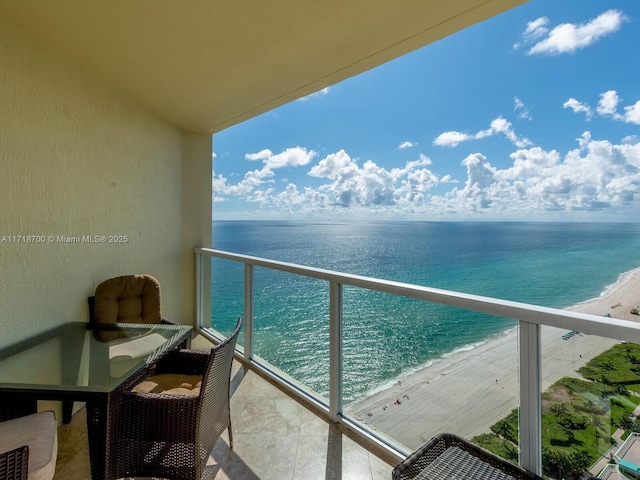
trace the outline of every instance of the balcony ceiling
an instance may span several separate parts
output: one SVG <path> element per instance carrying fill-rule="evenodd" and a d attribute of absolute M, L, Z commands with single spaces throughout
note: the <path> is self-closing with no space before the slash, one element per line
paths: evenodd
<path fill-rule="evenodd" d="M 374 67 L 518 5 L 526 0 L 144 0 L 0 0 L 0 16 L 24 31 L 48 49 L 71 61 L 124 95 L 184 130 L 201 133 L 213 133 Z"/>

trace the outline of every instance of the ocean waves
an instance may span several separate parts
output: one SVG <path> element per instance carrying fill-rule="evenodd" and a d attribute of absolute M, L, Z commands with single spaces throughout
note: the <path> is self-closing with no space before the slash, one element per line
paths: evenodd
<path fill-rule="evenodd" d="M 213 222 L 213 248 L 331 270 L 559 308 L 565 308 L 598 296 L 624 273 L 640 265 L 640 226 L 628 224 L 576 224 L 381 222 L 366 224 L 340 224 L 269 222 Z M 478 346 L 514 327 L 516 321 L 346 286 L 344 292 L 344 395 L 347 403 L 386 386 L 397 378 Z M 254 283 L 255 353 L 323 395 L 328 395 L 329 361 L 329 288 L 328 283 L 256 267 Z M 243 311 L 242 267 L 214 258 L 212 265 L 212 325 L 224 332 Z"/>

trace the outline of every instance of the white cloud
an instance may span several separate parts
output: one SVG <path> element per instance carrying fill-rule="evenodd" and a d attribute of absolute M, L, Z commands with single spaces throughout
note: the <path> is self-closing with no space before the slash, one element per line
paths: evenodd
<path fill-rule="evenodd" d="M 418 145 L 417 141 L 416 143 L 409 141 L 404 141 L 396 148 L 401 149 L 406 149 L 414 147 Z"/>
<path fill-rule="evenodd" d="M 444 132 L 434 139 L 433 144 L 439 146 L 445 146 L 454 147 L 463 142 L 468 141 L 473 139 L 474 137 L 471 135 L 456 131 L 448 131 Z"/>
<path fill-rule="evenodd" d="M 525 31 L 521 34 L 522 40 L 521 42 L 516 42 L 512 48 L 516 49 L 520 48 L 523 44 L 527 44 L 531 43 L 537 39 L 547 34 L 548 30 L 547 25 L 549 23 L 549 19 L 546 17 L 540 17 L 535 20 L 528 22 Z"/>
<path fill-rule="evenodd" d="M 600 100 L 596 109 L 597 113 L 603 116 L 611 116 L 615 117 L 618 115 L 616 112 L 619 101 L 619 98 L 616 91 L 611 90 L 601 94 Z"/>
<path fill-rule="evenodd" d="M 455 147 L 461 143 L 466 141 L 482 139 L 500 134 L 504 135 L 510 142 L 519 147 L 524 147 L 532 144 L 527 138 L 518 136 L 514 131 L 510 122 L 502 117 L 498 117 L 492 121 L 488 129 L 479 131 L 474 134 L 467 134 L 462 132 L 454 131 L 444 132 L 434 139 L 433 144 L 437 146 Z"/>
<path fill-rule="evenodd" d="M 247 154 L 245 155 L 245 159 L 253 161 L 262 160 L 264 160 L 268 158 L 273 155 L 272 151 L 268 149 L 265 149 L 259 152 Z"/>
<path fill-rule="evenodd" d="M 334 204 L 343 207 L 357 207 L 392 206 L 396 205 L 406 197 L 411 197 L 422 194 L 438 184 L 438 177 L 425 167 L 431 164 L 431 160 L 422 154 L 418 160 L 407 162 L 403 168 L 395 168 L 388 170 L 369 160 L 361 168 L 356 160 L 351 158 L 343 149 L 333 154 L 328 155 L 310 170 L 309 175 L 316 177 L 328 179 L 332 182 L 321 187 L 321 191 L 327 193 Z"/>
<path fill-rule="evenodd" d="M 617 31 L 625 20 L 625 17 L 621 11 L 611 9 L 601 14 L 597 17 L 581 24 L 563 23 L 551 29 L 548 28 L 549 18 L 541 17 L 527 24 L 527 27 L 521 36 L 522 41 L 513 46 L 516 48 L 536 42 L 528 51 L 528 55 L 540 54 L 545 55 L 557 55 L 567 53 L 572 53 L 579 49 L 587 47 L 604 37 Z"/>
<path fill-rule="evenodd" d="M 275 171 L 266 169 L 248 172 L 240 182 L 232 184 L 219 175 L 213 177 L 213 201 L 221 202 L 236 194 L 248 202 L 257 202 L 265 208 L 293 214 L 342 213 L 387 215 L 397 218 L 403 215 L 427 215 L 431 218 L 443 216 L 532 219 L 537 218 L 567 218 L 578 214 L 639 209 L 640 205 L 640 142 L 637 136 L 627 137 L 619 144 L 593 138 L 589 132 L 584 132 L 576 141 L 576 147 L 565 154 L 535 146 L 518 149 L 511 154 L 509 165 L 499 169 L 482 152 L 469 155 L 461 161 L 460 181 L 450 174 L 441 178 L 431 170 L 432 159 L 422 155 L 400 167 L 386 169 L 370 159 L 362 164 L 343 150 L 327 155 L 310 168 L 308 174 L 321 182 L 314 188 L 289 182 L 286 186 L 276 188 Z M 505 123 L 491 127 L 496 130 L 508 130 Z"/>
<path fill-rule="evenodd" d="M 389 205 L 393 203 L 393 194 L 394 190 L 392 177 L 389 172 L 368 160 L 361 168 L 343 149 L 335 154 L 328 155 L 325 159 L 321 160 L 318 165 L 312 168 L 309 173 L 312 176 L 326 178 L 333 181 L 323 187 L 323 191 L 329 192 L 336 204 L 345 207 L 357 205 Z"/>
<path fill-rule="evenodd" d="M 480 153 L 468 156 L 462 163 L 467 169 L 467 180 L 463 188 L 455 188 L 441 197 L 432 197 L 431 201 L 441 211 L 450 212 L 457 215 L 468 214 L 527 219 L 534 216 L 548 218 L 555 214 L 562 218 L 582 212 L 605 211 L 611 207 L 622 208 L 629 207 L 640 200 L 640 143 L 615 145 L 605 140 L 594 140 L 587 131 L 578 140 L 578 147 L 563 156 L 555 150 L 546 151 L 539 147 L 518 150 L 510 155 L 514 163 L 506 169 L 497 169 Z"/>
<path fill-rule="evenodd" d="M 298 99 L 300 101 L 306 101 L 316 97 L 320 97 L 328 95 L 329 91 L 330 91 L 330 87 L 326 87 L 324 88 L 311 94 L 305 96 Z"/>
<path fill-rule="evenodd" d="M 287 167 L 296 167 L 306 165 L 317 155 L 315 151 L 300 147 L 286 148 L 283 152 L 274 155 L 270 150 L 266 149 L 256 153 L 246 154 L 245 159 L 253 161 L 261 160 L 267 169 L 275 169 Z"/>
<path fill-rule="evenodd" d="M 640 125 L 640 100 L 634 104 L 629 106 L 624 107 L 625 113 L 623 117 L 625 122 Z"/>
<path fill-rule="evenodd" d="M 563 108 L 568 108 L 572 109 L 576 113 L 585 113 L 587 120 L 591 120 L 593 113 L 588 104 L 584 104 L 573 98 L 571 98 L 563 104 Z"/>
<path fill-rule="evenodd" d="M 600 98 L 595 111 L 599 115 L 605 117 L 609 117 L 615 120 L 633 124 L 640 125 L 640 101 L 637 101 L 635 104 L 624 107 L 624 114 L 618 113 L 618 107 L 620 102 L 620 98 L 615 90 L 610 90 L 600 94 Z M 593 110 L 589 105 L 581 102 L 572 97 L 563 104 L 563 108 L 571 108 L 574 112 L 578 113 L 582 112 L 586 114 L 587 119 L 591 119 L 593 115 Z"/>
<path fill-rule="evenodd" d="M 357 165 L 344 150 L 340 150 L 339 152 L 331 154 L 321 160 L 318 164 L 311 168 L 309 175 L 316 177 L 334 179 L 341 175 L 343 175 L 350 170 L 357 170 Z"/>
<path fill-rule="evenodd" d="M 265 190 L 257 189 L 251 192 L 251 194 L 246 197 L 245 200 L 252 203 L 259 203 L 264 205 L 268 205 L 271 203 L 273 194 L 276 190 L 272 187 Z"/>
<path fill-rule="evenodd" d="M 546 34 L 549 30 L 547 27 L 549 20 L 547 17 L 540 17 L 533 21 L 527 23 L 527 27 L 524 34 L 527 38 L 538 38 Z"/>
<path fill-rule="evenodd" d="M 561 163 L 561 159 L 560 155 L 556 150 L 546 151 L 539 147 L 533 147 L 526 150 L 519 150 L 511 154 L 510 157 L 513 161 L 513 166 L 506 169 L 501 172 L 501 178 L 510 181 L 521 180 L 525 178 L 534 178 L 540 175 L 540 173 L 549 170 Z"/>
<path fill-rule="evenodd" d="M 505 137 L 511 141 L 511 143 L 518 147 L 524 147 L 530 145 L 531 143 L 529 140 L 523 137 L 519 137 L 513 130 L 510 122 L 501 117 L 500 117 L 491 121 L 490 135 L 495 135 L 493 134 L 499 133 L 503 134 Z"/>
<path fill-rule="evenodd" d="M 213 201 L 218 202 L 226 201 L 227 197 L 232 196 L 236 196 L 249 197 L 253 195 L 257 188 L 266 183 L 272 183 L 275 175 L 273 171 L 268 169 L 264 169 L 250 171 L 246 172 L 243 179 L 236 184 L 229 184 L 228 180 L 221 175 L 214 175 L 212 183 Z"/>
<path fill-rule="evenodd" d="M 518 97 L 514 97 L 514 112 L 518 117 L 518 118 L 530 120 L 532 118 L 529 110 L 525 105 Z"/>

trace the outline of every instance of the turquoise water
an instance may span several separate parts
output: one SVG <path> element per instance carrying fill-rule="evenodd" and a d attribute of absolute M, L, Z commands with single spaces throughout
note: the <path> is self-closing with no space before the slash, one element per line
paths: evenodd
<path fill-rule="evenodd" d="M 255 221 L 213 221 L 213 248 L 222 250 L 338 271 L 559 308 L 565 308 L 598 296 L 623 273 L 640 266 L 640 224 L 417 222 L 329 223 Z M 344 294 L 345 370 L 345 401 L 355 400 L 404 373 L 458 350 L 471 348 L 515 325 L 515 321 L 348 287 Z M 256 353 L 325 396 L 328 392 L 329 339 L 328 283 L 256 267 L 254 310 Z M 231 331 L 235 318 L 243 314 L 242 294 L 243 266 L 224 260 L 212 259 L 212 325 L 223 332 Z"/>

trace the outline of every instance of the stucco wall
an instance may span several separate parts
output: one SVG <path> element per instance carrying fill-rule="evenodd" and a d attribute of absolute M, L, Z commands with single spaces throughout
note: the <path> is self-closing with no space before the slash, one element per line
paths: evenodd
<path fill-rule="evenodd" d="M 210 180 L 203 179 L 192 194 L 205 200 L 185 223 L 182 218 L 184 134 L 166 122 L 116 94 L 107 86 L 63 59 L 57 57 L 22 33 L 0 20 L 0 329 L 0 346 L 67 321 L 82 321 L 87 319 L 86 299 L 103 279 L 127 273 L 150 273 L 161 281 L 165 316 L 188 324 L 193 320 L 181 318 L 190 312 L 193 286 L 184 284 L 185 264 L 192 256 L 193 245 L 187 245 L 181 231 L 208 218 L 210 232 Z M 208 155 L 204 146 L 211 139 L 187 137 L 187 143 L 200 145 L 194 154 L 187 153 L 189 169 L 211 160 L 210 145 Z M 206 244 L 206 231 L 203 227 L 203 239 L 194 234 L 189 241 Z M 26 243 L 26 235 L 36 236 L 34 243 Z M 98 241 L 88 244 L 87 237 Z"/>

